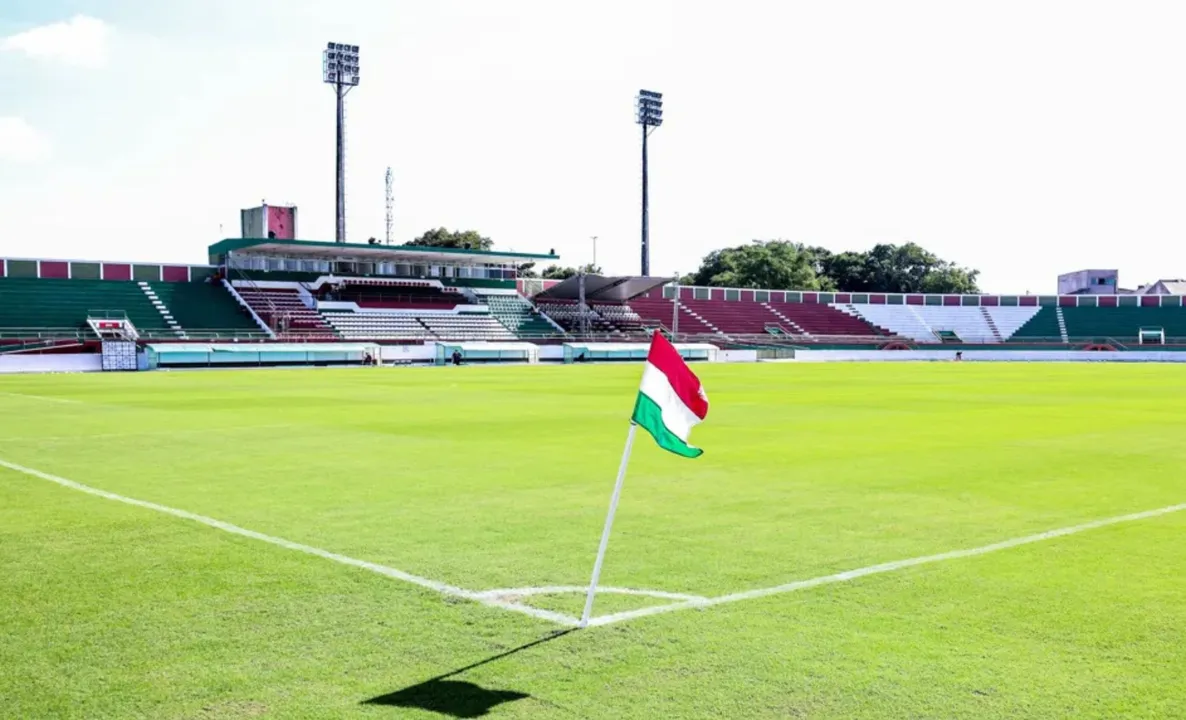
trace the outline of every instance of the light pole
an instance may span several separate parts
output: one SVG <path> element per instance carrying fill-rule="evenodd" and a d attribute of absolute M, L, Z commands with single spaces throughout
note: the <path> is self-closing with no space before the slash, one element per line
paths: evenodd
<path fill-rule="evenodd" d="M 640 89 L 636 101 L 636 122 L 642 127 L 642 198 L 641 221 L 641 276 L 649 275 L 650 249 L 649 244 L 649 199 L 648 136 L 653 129 L 662 125 L 662 93 Z"/>
<path fill-rule="evenodd" d="M 586 304 L 585 281 L 586 275 L 584 269 L 578 269 L 578 303 L 579 321 L 578 325 L 581 335 L 587 338 L 589 335 L 589 312 Z"/>
<path fill-rule="evenodd" d="M 336 99 L 336 182 L 335 205 L 336 213 L 335 240 L 339 243 L 346 243 L 345 203 L 345 96 L 351 89 L 359 84 L 359 46 L 329 42 L 323 53 L 323 81 L 334 87 Z"/>
<path fill-rule="evenodd" d="M 394 209 L 393 175 L 392 168 L 387 167 L 385 175 L 385 243 L 390 246 L 393 241 Z"/>
<path fill-rule="evenodd" d="M 598 236 L 594 235 L 595 236 L 591 236 L 592 246 L 592 267 L 595 268 L 597 267 L 596 261 L 597 245 Z"/>
<path fill-rule="evenodd" d="M 679 307 L 680 277 L 678 271 L 675 275 L 675 282 L 673 298 L 672 338 L 674 343 L 675 338 L 678 333 Z"/>

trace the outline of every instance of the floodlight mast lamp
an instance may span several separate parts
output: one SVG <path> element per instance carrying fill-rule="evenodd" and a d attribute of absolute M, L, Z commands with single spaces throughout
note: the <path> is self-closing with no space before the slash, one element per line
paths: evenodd
<path fill-rule="evenodd" d="M 336 223 L 335 238 L 337 243 L 346 243 L 345 202 L 345 96 L 351 89 L 359 84 L 359 46 L 340 43 L 329 42 L 323 53 L 323 81 L 334 87 L 336 99 L 336 189 L 335 195 Z"/>
<path fill-rule="evenodd" d="M 642 189 L 641 244 L 641 275 L 648 276 L 650 263 L 649 218 L 648 135 L 656 128 L 662 125 L 662 94 L 654 91 L 640 90 L 636 99 L 636 122 L 642 127 Z"/>

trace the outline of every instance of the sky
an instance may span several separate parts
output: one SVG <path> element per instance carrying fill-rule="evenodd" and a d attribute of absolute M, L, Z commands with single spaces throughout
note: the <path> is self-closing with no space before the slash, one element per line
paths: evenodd
<path fill-rule="evenodd" d="M 640 131 L 633 121 L 634 94 L 641 88 L 663 91 L 665 124 L 650 137 L 652 274 L 692 272 L 708 251 L 760 239 L 784 239 L 841 250 L 863 250 L 879 243 L 917 242 L 946 259 L 980 270 L 984 291 L 1054 293 L 1058 273 L 1088 268 L 1118 268 L 1125 288 L 1186 273 L 1186 98 L 1180 77 L 1186 65 L 1186 4 L 1175 2 L 868 0 L 797 1 L 605 0 L 6 0 L 0 4 L 0 256 L 201 263 L 211 242 L 238 234 L 239 209 L 267 203 L 296 203 L 301 239 L 334 239 L 334 101 L 321 76 L 321 51 L 328 40 L 361 46 L 361 83 L 347 101 L 347 229 L 350 242 L 384 237 L 384 172 L 394 169 L 395 240 L 403 243 L 433 226 L 477 230 L 506 250 L 559 253 L 568 265 L 594 259 L 610 273 L 639 272 Z"/>

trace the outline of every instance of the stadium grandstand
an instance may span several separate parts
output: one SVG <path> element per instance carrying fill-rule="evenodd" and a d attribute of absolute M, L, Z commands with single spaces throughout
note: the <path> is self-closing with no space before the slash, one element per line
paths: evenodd
<path fill-rule="evenodd" d="M 1161 281 L 1144 293 L 1035 295 L 971 295 L 842 293 L 680 286 L 670 278 L 582 275 L 558 282 L 518 277 L 521 264 L 557 260 L 557 255 L 439 248 L 247 238 L 222 240 L 210 246 L 204 266 L 22 259 L 0 259 L 0 351 L 32 353 L 98 352 L 103 341 L 122 340 L 139 344 L 211 342 L 334 343 L 422 346 L 438 343 L 532 343 L 543 346 L 579 341 L 642 342 L 657 329 L 688 343 L 710 343 L 719 348 L 926 348 L 1128 349 L 1153 343 L 1169 350 L 1186 348 L 1186 307 L 1170 281 Z"/>

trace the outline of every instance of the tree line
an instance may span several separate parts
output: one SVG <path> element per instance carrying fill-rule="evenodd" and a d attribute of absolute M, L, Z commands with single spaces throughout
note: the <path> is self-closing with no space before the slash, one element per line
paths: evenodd
<path fill-rule="evenodd" d="M 742 245 L 713 251 L 704 258 L 698 270 L 679 279 L 685 285 L 785 290 L 806 290 L 852 292 L 976 294 L 980 292 L 977 282 L 979 272 L 942 259 L 915 243 L 877 245 L 868 251 L 835 253 L 824 248 L 783 240 L 759 240 Z M 494 241 L 475 231 L 452 231 L 441 228 L 428 231 L 405 245 L 490 250 Z M 582 272 L 601 275 L 601 268 L 590 264 L 579 268 L 553 265 L 537 270 L 533 262 L 519 266 L 519 276 L 563 280 Z"/>
<path fill-rule="evenodd" d="M 696 272 L 681 278 L 682 283 L 701 286 L 855 292 L 912 293 L 980 293 L 977 283 L 979 272 L 942 259 L 913 242 L 901 245 L 880 244 L 865 252 L 848 251 L 836 253 L 826 249 L 783 240 L 769 240 L 714 251 L 706 256 Z"/>

